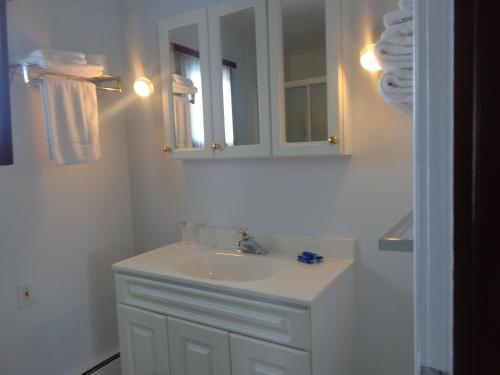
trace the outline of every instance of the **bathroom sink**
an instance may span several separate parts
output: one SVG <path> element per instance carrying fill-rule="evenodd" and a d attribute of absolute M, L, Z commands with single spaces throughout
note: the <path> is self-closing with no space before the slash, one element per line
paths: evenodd
<path fill-rule="evenodd" d="M 279 262 L 264 256 L 254 255 L 244 255 L 229 253 L 217 252 L 219 253 L 204 254 L 196 257 L 188 261 L 181 263 L 175 267 L 176 270 L 187 275 L 205 279 L 226 281 L 243 282 L 253 281 L 262 279 L 272 276 L 279 266 Z"/>

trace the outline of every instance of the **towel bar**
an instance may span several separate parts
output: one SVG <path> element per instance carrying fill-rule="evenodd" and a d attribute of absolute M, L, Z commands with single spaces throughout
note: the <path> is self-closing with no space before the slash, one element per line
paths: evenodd
<path fill-rule="evenodd" d="M 94 83 L 97 90 L 118 93 L 122 93 L 122 88 L 121 77 L 112 75 L 102 75 L 98 77 L 87 78 L 69 75 L 61 73 L 49 71 L 35 65 L 29 64 L 16 64 L 9 67 L 14 70 L 20 69 L 25 83 L 38 83 L 42 82 L 44 76 L 52 76 L 64 79 L 75 80 Z M 114 82 L 115 86 L 104 85 L 104 84 L 110 82 Z"/>
<path fill-rule="evenodd" d="M 413 211 L 407 215 L 397 224 L 386 233 L 383 238 L 379 239 L 379 250 L 391 251 L 406 252 L 413 252 Z"/>

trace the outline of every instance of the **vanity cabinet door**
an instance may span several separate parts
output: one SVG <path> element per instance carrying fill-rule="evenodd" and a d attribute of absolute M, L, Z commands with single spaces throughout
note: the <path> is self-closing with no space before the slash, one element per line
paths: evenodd
<path fill-rule="evenodd" d="M 282 346 L 234 334 L 230 334 L 231 357 L 232 375 L 310 375 L 310 357 L 308 352 Z"/>
<path fill-rule="evenodd" d="M 169 338 L 171 353 L 171 360 L 172 375 L 231 375 L 230 367 L 229 344 L 229 336 L 227 332 L 185 321 L 173 318 L 168 318 Z"/>
<path fill-rule="evenodd" d="M 344 124 L 342 98 L 343 94 L 341 18 L 341 0 L 269 0 L 269 9 L 270 88 L 271 92 L 272 124 L 272 143 L 273 155 L 278 157 L 347 154 L 351 152 L 349 128 Z"/>
<path fill-rule="evenodd" d="M 169 359 L 167 323 L 167 318 L 161 315 L 119 304 L 118 303 L 117 308 L 122 371 L 122 375 L 169 375 Z"/>
<path fill-rule="evenodd" d="M 271 142 L 269 88 L 268 29 L 267 20 L 267 0 L 236 0 L 213 5 L 208 8 L 211 55 L 211 67 L 214 126 L 215 158 L 247 158 L 271 156 Z"/>

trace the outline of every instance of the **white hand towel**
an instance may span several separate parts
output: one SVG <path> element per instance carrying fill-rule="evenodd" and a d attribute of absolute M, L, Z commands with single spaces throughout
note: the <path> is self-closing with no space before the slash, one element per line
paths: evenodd
<path fill-rule="evenodd" d="M 174 74 L 172 74 L 172 89 L 174 94 L 195 94 L 199 91 L 198 90 L 190 79 L 180 75 Z"/>
<path fill-rule="evenodd" d="M 184 94 L 188 95 L 191 94 L 195 94 L 199 91 L 198 90 L 195 86 L 191 85 L 192 86 L 176 83 L 178 82 L 173 82 L 172 85 L 173 93 L 176 94 Z"/>
<path fill-rule="evenodd" d="M 77 52 L 59 50 L 43 49 L 39 49 L 32 52 L 29 57 L 36 59 L 40 59 L 48 61 L 55 61 L 64 63 L 79 64 L 85 64 L 87 63 L 85 54 Z"/>
<path fill-rule="evenodd" d="M 413 93 L 413 80 L 410 78 L 402 78 L 408 73 L 400 73 L 404 70 L 408 71 L 412 71 L 408 69 L 400 69 L 387 72 L 381 77 L 379 84 L 379 89 L 382 95 L 389 98 L 394 99 L 395 96 L 405 95 Z"/>
<path fill-rule="evenodd" d="M 384 21 L 383 22 L 385 27 L 388 28 L 394 25 L 408 21 L 413 19 L 413 10 L 409 9 L 404 9 L 402 10 L 398 10 L 387 13 L 384 17 Z"/>
<path fill-rule="evenodd" d="M 174 123 L 175 127 L 176 147 L 181 148 L 193 148 L 191 125 L 191 121 L 190 104 L 187 99 L 179 96 L 173 96 L 174 110 Z"/>
<path fill-rule="evenodd" d="M 399 24 L 394 25 L 382 32 L 381 38 L 393 44 L 397 44 L 410 47 L 413 47 L 414 43 L 413 32 L 413 21 L 406 21 L 406 22 Z"/>
<path fill-rule="evenodd" d="M 379 54 L 384 55 L 407 56 L 411 57 L 413 53 L 413 46 L 406 46 L 399 44 L 395 44 L 391 41 L 387 39 L 382 39 L 377 43 L 376 48 L 376 52 Z"/>
<path fill-rule="evenodd" d="M 174 82 L 193 86 L 193 81 L 190 79 L 184 76 L 177 74 L 172 74 L 173 83 Z"/>
<path fill-rule="evenodd" d="M 394 45 L 390 43 L 383 39 L 380 39 L 375 48 L 375 52 L 378 60 L 381 66 L 386 70 L 401 68 L 413 68 L 413 48 L 411 47 Z"/>
<path fill-rule="evenodd" d="M 387 72 L 381 77 L 379 84 L 379 91 L 386 102 L 396 107 L 403 112 L 410 115 L 413 113 L 413 82 L 412 77 L 413 73 L 411 69 L 399 69 Z"/>
<path fill-rule="evenodd" d="M 85 64 L 86 65 L 78 64 L 65 64 L 57 62 L 49 61 L 42 67 L 51 71 L 63 74 L 70 75 L 78 77 L 87 78 L 92 78 L 97 77 L 102 75 L 104 71 L 104 67 L 99 65 L 95 65 Z"/>
<path fill-rule="evenodd" d="M 98 110 L 95 84 L 84 82 L 44 78 L 41 88 L 47 144 L 50 158 L 60 165 L 82 163 L 100 159 L 101 153 L 99 139 Z"/>

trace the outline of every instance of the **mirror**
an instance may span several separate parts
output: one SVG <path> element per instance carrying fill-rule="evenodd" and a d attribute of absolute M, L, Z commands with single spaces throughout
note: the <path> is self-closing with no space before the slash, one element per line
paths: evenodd
<path fill-rule="evenodd" d="M 220 17 L 220 36 L 221 40 L 223 103 L 225 144 L 228 146 L 255 145 L 260 143 L 259 125 L 257 55 L 255 21 L 255 8 L 249 8 L 225 15 Z"/>
<path fill-rule="evenodd" d="M 193 24 L 169 30 L 168 35 L 170 50 L 171 84 L 173 117 L 174 125 L 175 143 L 175 147 L 179 149 L 203 148 L 205 143 L 204 124 L 203 95 L 198 34 L 198 24 Z"/>
<path fill-rule="evenodd" d="M 325 0 L 282 0 L 282 9 L 284 69 L 285 111 L 285 138 L 288 143 L 325 141 L 328 137 L 327 100 L 326 29 L 326 11 Z"/>

